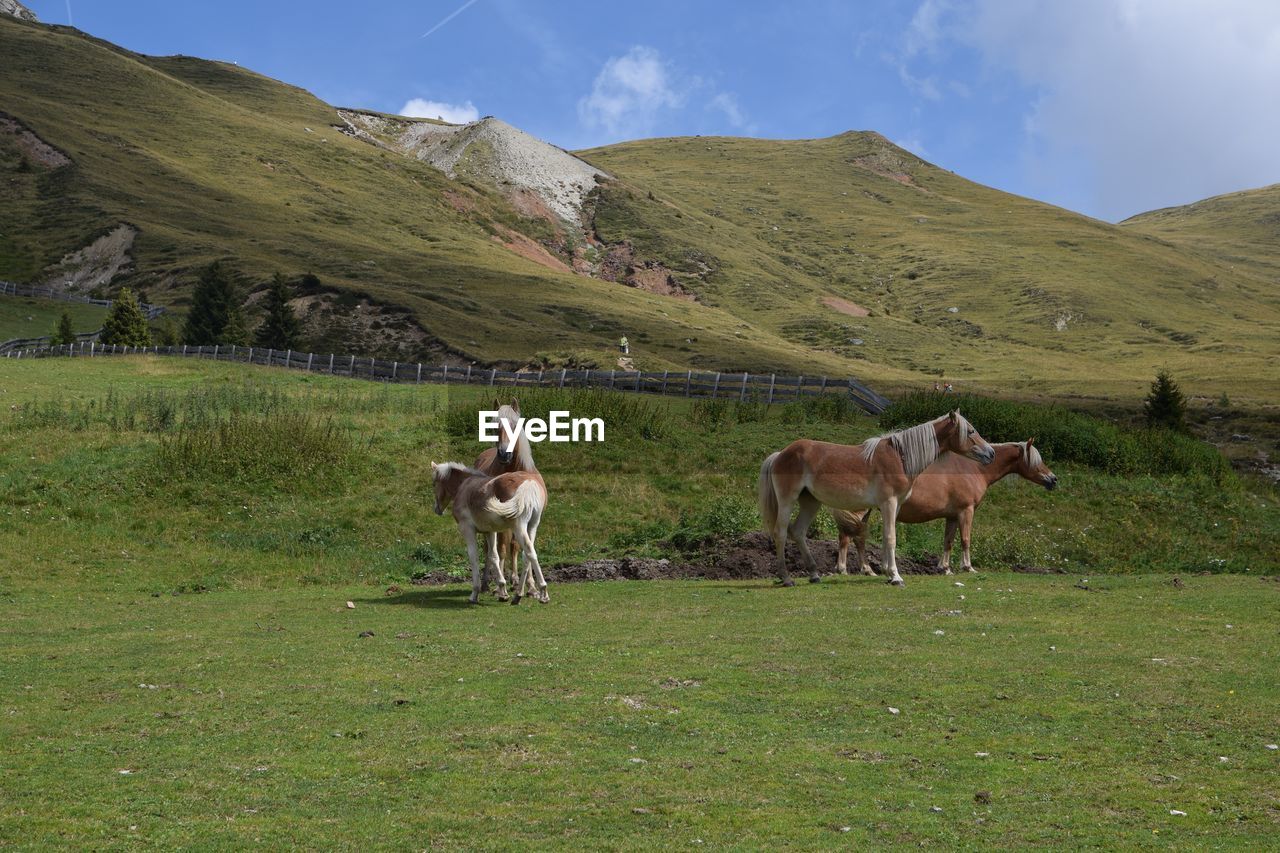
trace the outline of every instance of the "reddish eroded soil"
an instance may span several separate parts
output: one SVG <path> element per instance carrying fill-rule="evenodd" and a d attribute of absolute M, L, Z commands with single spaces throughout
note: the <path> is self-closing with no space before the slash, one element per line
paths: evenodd
<path fill-rule="evenodd" d="M 555 256 L 544 246 L 525 235 L 510 229 L 502 228 L 503 237 L 494 234 L 493 239 L 511 251 L 533 262 L 560 272 L 572 272 L 568 265 L 561 259 Z"/>
<path fill-rule="evenodd" d="M 609 246 L 596 274 L 602 280 L 620 283 L 652 293 L 696 302 L 696 295 L 683 287 L 675 278 L 671 271 L 656 261 L 643 262 L 636 258 L 632 247 L 625 242 Z"/>
<path fill-rule="evenodd" d="M 831 309 L 850 316 L 859 317 L 865 317 L 869 315 L 869 311 L 865 308 L 847 300 L 836 297 L 828 296 L 821 299 L 822 304 Z"/>
<path fill-rule="evenodd" d="M 615 580 L 655 580 L 678 579 L 734 580 L 773 579 L 775 558 L 771 542 L 765 534 L 755 531 L 728 541 L 706 546 L 701 553 L 682 559 L 668 559 L 633 557 L 592 560 L 574 564 L 561 564 L 543 568 L 548 583 Z M 834 573 L 836 546 L 835 541 L 809 540 L 809 547 L 823 575 Z M 936 558 L 919 561 L 900 556 L 898 561 L 901 574 L 942 574 Z M 441 572 L 432 572 L 415 578 L 414 584 L 431 585 L 460 582 L 460 578 Z M 788 545 L 788 567 L 798 583 L 808 576 L 800 566 L 800 557 L 794 545 Z M 871 545 L 869 557 L 872 567 L 880 572 L 879 549 Z M 1056 573 L 1052 568 L 1020 567 L 1014 571 L 1043 574 Z"/>

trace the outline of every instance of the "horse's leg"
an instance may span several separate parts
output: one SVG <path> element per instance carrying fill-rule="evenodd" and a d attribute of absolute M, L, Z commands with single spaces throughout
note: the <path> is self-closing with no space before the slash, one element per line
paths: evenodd
<path fill-rule="evenodd" d="M 903 586 L 904 582 L 899 573 L 896 563 L 896 528 L 898 505 L 898 497 L 889 497 L 880 505 L 883 523 L 883 546 L 882 565 L 890 576 L 888 582 L 897 586 Z"/>
<path fill-rule="evenodd" d="M 941 561 L 941 566 L 944 570 L 944 575 L 950 575 L 953 573 L 951 569 L 951 556 L 953 548 L 954 539 L 959 522 L 957 517 L 954 516 L 945 518 L 944 545 Z"/>
<path fill-rule="evenodd" d="M 839 574 L 846 575 L 849 573 L 847 563 L 848 553 L 851 536 L 843 527 L 839 527 L 838 534 L 838 546 L 837 553 L 836 570 Z"/>
<path fill-rule="evenodd" d="M 821 509 L 821 504 L 807 492 L 802 494 L 799 500 L 799 511 L 794 521 L 789 527 L 789 534 L 796 543 L 804 564 L 809 570 L 809 579 L 811 583 L 820 582 L 821 578 L 817 565 L 807 546 L 807 535 L 813 520 Z"/>
<path fill-rule="evenodd" d="M 490 534 L 487 538 L 486 571 L 491 564 L 496 572 L 498 586 L 496 593 L 499 601 L 505 601 L 509 598 L 507 581 L 502 566 L 502 560 L 500 552 L 500 540 L 498 534 Z"/>
<path fill-rule="evenodd" d="M 788 572 L 786 562 L 786 548 L 790 518 L 794 507 L 793 499 L 778 496 L 778 509 L 773 534 L 776 556 L 776 568 L 779 582 L 784 586 L 794 586 L 794 582 Z"/>
<path fill-rule="evenodd" d="M 541 603 L 549 603 L 549 595 L 546 581 L 541 568 L 540 562 L 535 553 L 534 558 L 534 570 L 538 587 L 538 598 Z M 540 513 L 532 518 L 528 528 L 530 549 L 532 550 L 536 544 L 536 538 L 541 518 Z"/>
<path fill-rule="evenodd" d="M 867 530 L 869 526 L 869 515 L 866 521 L 861 522 L 858 526 L 854 534 L 854 540 L 856 547 L 856 553 L 861 573 L 865 575 L 874 576 L 875 574 L 871 567 L 868 559 L 866 546 Z"/>
<path fill-rule="evenodd" d="M 971 573 L 976 572 L 971 563 L 970 550 L 971 532 L 974 513 L 974 507 L 967 507 L 960 515 L 960 532 L 962 551 L 962 567 Z"/>
<path fill-rule="evenodd" d="M 473 527 L 468 526 L 462 530 L 463 536 L 467 549 L 468 557 L 472 572 L 472 592 L 469 600 L 471 604 L 477 604 L 481 590 L 482 576 L 481 569 L 478 559 L 478 546 L 476 536 L 476 532 Z"/>
<path fill-rule="evenodd" d="M 522 578 L 522 589 L 531 570 L 534 574 L 537 587 L 536 597 L 542 603 L 548 603 L 549 599 L 544 578 L 529 529 L 524 526 L 516 528 L 516 534 L 524 556 L 524 578 Z M 536 523 L 531 525 L 536 532 Z"/>

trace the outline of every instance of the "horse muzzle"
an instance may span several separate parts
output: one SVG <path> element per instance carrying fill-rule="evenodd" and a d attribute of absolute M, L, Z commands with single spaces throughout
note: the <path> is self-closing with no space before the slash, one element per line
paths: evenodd
<path fill-rule="evenodd" d="M 974 459 L 984 465 L 990 464 L 995 458 L 995 450 L 991 445 L 987 444 L 980 447 L 974 448 L 973 457 Z"/>
<path fill-rule="evenodd" d="M 499 448 L 496 453 L 496 457 L 499 462 L 504 465 L 509 464 L 512 460 L 514 456 L 514 451 Z"/>
<path fill-rule="evenodd" d="M 1046 490 L 1052 491 L 1057 488 L 1058 478 L 1054 475 L 1050 474 L 1043 478 L 1042 482 Z"/>

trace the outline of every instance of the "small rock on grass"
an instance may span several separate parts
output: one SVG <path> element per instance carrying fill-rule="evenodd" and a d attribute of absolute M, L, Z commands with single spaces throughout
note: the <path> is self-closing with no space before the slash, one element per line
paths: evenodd
<path fill-rule="evenodd" d="M 374 637 L 375 633 L 371 630 L 368 630 L 360 632 L 359 637 L 362 638 L 367 638 Z"/>
<path fill-rule="evenodd" d="M 355 603 L 349 600 L 345 602 L 345 607 L 348 609 L 355 609 Z"/>
<path fill-rule="evenodd" d="M 888 707 L 887 709 L 890 714 L 895 715 L 900 714 L 900 709 L 893 707 Z"/>
<path fill-rule="evenodd" d="M 1178 809 L 1170 809 L 1168 813 L 1172 816 L 1186 816 L 1187 814 L 1186 812 Z"/>

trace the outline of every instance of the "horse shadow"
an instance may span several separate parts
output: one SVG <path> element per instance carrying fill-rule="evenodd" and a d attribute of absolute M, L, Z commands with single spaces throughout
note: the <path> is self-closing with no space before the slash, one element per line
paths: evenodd
<path fill-rule="evenodd" d="M 421 587 L 382 597 L 359 599 L 360 603 L 375 605 L 404 605 L 421 608 L 438 609 L 464 609 L 476 606 L 469 603 L 470 587 Z"/>

